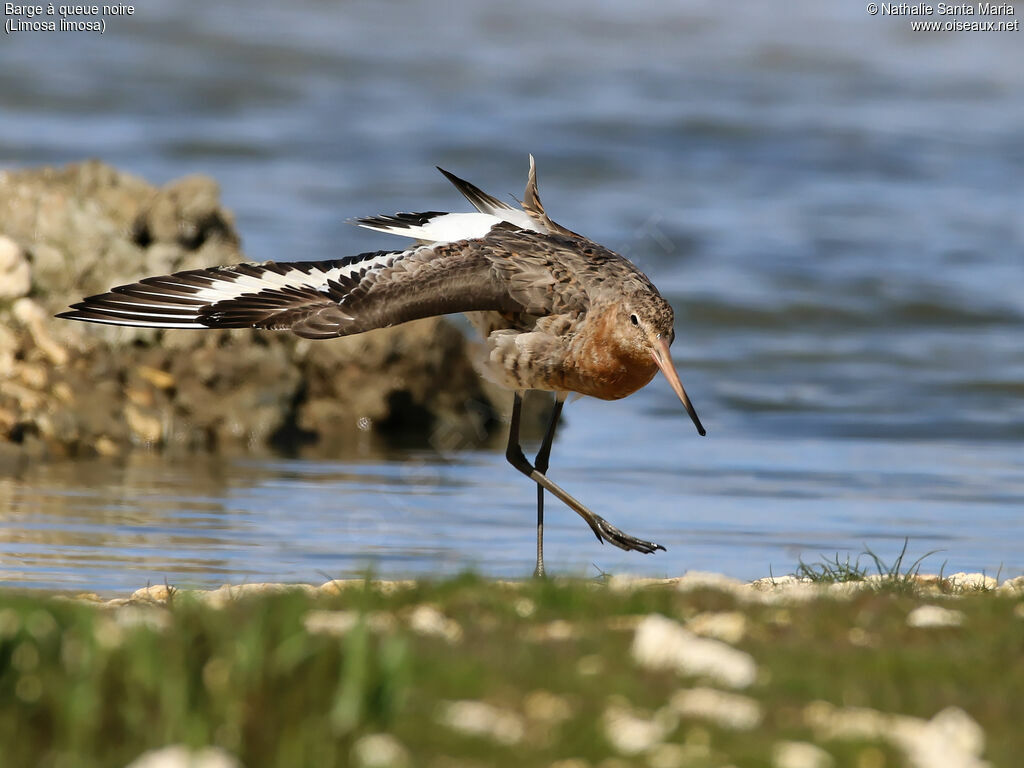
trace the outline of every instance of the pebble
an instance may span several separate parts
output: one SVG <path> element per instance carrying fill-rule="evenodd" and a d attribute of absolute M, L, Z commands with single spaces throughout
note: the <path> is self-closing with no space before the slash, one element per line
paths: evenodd
<path fill-rule="evenodd" d="M 747 620 L 743 613 L 735 611 L 729 612 L 707 612 L 698 614 L 686 622 L 686 629 L 700 636 L 713 638 L 731 644 L 737 643 L 744 637 L 747 627 Z"/>
<path fill-rule="evenodd" d="M 303 625 L 307 632 L 314 634 L 322 634 L 342 637 L 358 625 L 361 620 L 365 622 L 369 630 L 376 634 L 383 634 L 393 631 L 398 625 L 397 620 L 393 614 L 382 611 L 363 613 L 355 611 L 339 610 L 335 611 L 327 610 L 311 610 L 304 615 Z"/>
<path fill-rule="evenodd" d="M 617 702 L 611 704 L 605 709 L 602 719 L 603 730 L 607 740 L 620 754 L 633 755 L 648 751 L 661 744 L 677 725 L 678 721 L 674 714 L 668 710 L 660 710 L 652 715 L 636 712 L 623 703 Z"/>
<path fill-rule="evenodd" d="M 998 589 L 1002 592 L 1006 592 L 1011 594 L 1024 593 L 1024 574 L 1004 581 Z"/>
<path fill-rule="evenodd" d="M 443 703 L 436 717 L 438 723 L 463 734 L 488 738 L 506 746 L 518 744 L 524 736 L 525 728 L 523 719 L 518 713 L 480 701 L 462 700 Z"/>
<path fill-rule="evenodd" d="M 772 762 L 773 768 L 831 768 L 836 763 L 832 755 L 817 745 L 808 742 L 790 741 L 783 741 L 775 744 L 772 751 Z"/>
<path fill-rule="evenodd" d="M 757 666 L 752 656 L 718 640 L 698 637 L 677 622 L 657 614 L 650 614 L 644 618 L 636 632 L 631 650 L 634 661 L 639 665 L 648 669 L 672 669 L 682 674 L 707 677 L 721 684 L 734 688 L 744 688 L 753 683 L 757 674 Z"/>
<path fill-rule="evenodd" d="M 965 618 L 961 611 L 949 609 L 934 605 L 923 605 L 913 609 L 908 615 L 906 620 L 907 626 L 920 628 L 960 626 Z"/>
<path fill-rule="evenodd" d="M 958 572 L 947 577 L 948 583 L 955 589 L 962 592 L 968 591 L 985 590 L 994 590 L 998 585 L 997 581 L 994 577 L 988 576 L 982 573 L 972 573 Z"/>
<path fill-rule="evenodd" d="M 331 595 L 342 594 L 347 591 L 354 590 L 360 590 L 369 588 L 384 595 L 388 595 L 415 588 L 418 583 L 414 580 L 380 580 L 376 581 L 363 579 L 336 579 L 323 583 L 318 589 L 321 593 Z"/>
<path fill-rule="evenodd" d="M 761 706 L 757 701 L 749 697 L 705 687 L 682 689 L 671 695 L 669 706 L 682 717 L 705 719 L 723 728 L 733 730 L 750 730 L 756 727 L 762 720 Z"/>
<path fill-rule="evenodd" d="M 194 751 L 183 745 L 174 745 L 160 749 L 148 751 L 129 764 L 126 768 L 241 768 L 241 764 L 232 756 L 221 748 L 209 747 Z"/>
<path fill-rule="evenodd" d="M 131 600 L 137 602 L 167 603 L 177 591 L 174 587 L 162 584 L 158 585 L 152 585 L 139 589 L 132 593 Z"/>
<path fill-rule="evenodd" d="M 409 618 L 409 627 L 413 632 L 422 636 L 441 638 L 450 644 L 458 643 L 461 639 L 463 634 L 461 626 L 454 620 L 446 616 L 434 606 L 428 605 L 420 605 L 414 608 Z"/>
<path fill-rule="evenodd" d="M 364 736 L 357 740 L 352 748 L 352 763 L 359 768 L 404 768 L 412 763 L 408 750 L 393 736 L 389 734 L 379 733 Z"/>
<path fill-rule="evenodd" d="M 531 691 L 523 700 L 523 712 L 529 720 L 557 724 L 569 719 L 573 713 L 573 709 L 568 700 L 563 697 L 545 690 Z"/>
<path fill-rule="evenodd" d="M 524 634 L 525 639 L 532 642 L 542 642 L 551 641 L 562 642 L 571 640 L 578 636 L 579 630 L 572 624 L 564 620 L 555 620 L 544 624 L 528 627 Z"/>
<path fill-rule="evenodd" d="M 205 603 L 213 607 L 222 607 L 233 601 L 256 595 L 278 594 L 287 592 L 300 591 L 311 595 L 316 593 L 316 588 L 311 585 L 305 584 L 261 583 L 251 583 L 236 585 L 225 585 L 215 590 L 209 591 L 197 591 L 196 595 Z"/>
<path fill-rule="evenodd" d="M 903 715 L 894 715 L 867 708 L 840 708 L 823 701 L 815 701 L 805 707 L 803 715 L 805 724 L 812 728 L 819 739 L 834 739 L 884 741 L 903 752 L 910 768 L 989 768 L 989 764 L 980 758 L 984 751 L 985 738 L 983 730 L 965 711 L 957 707 L 947 707 L 929 720 Z"/>
<path fill-rule="evenodd" d="M 733 594 L 737 594 L 747 589 L 747 585 L 743 582 L 717 573 L 698 571 L 689 571 L 675 582 L 676 589 L 682 592 L 687 592 L 699 590 L 713 590 Z"/>

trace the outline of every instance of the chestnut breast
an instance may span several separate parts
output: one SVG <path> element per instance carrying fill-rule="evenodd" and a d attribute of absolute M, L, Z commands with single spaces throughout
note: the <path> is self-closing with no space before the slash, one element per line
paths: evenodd
<path fill-rule="evenodd" d="M 658 370 L 653 357 L 642 349 L 628 343 L 619 326 L 618 313 L 609 308 L 595 317 L 592 311 L 571 344 L 570 353 L 564 362 L 565 389 L 601 399 L 616 400 L 632 394 L 650 382 Z"/>

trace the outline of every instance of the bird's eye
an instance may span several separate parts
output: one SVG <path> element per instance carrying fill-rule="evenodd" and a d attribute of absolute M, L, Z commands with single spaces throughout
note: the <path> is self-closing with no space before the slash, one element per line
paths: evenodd
<path fill-rule="evenodd" d="M 636 314 L 632 314 L 630 318 L 632 323 L 635 327 L 639 325 L 639 319 L 637 315 Z"/>

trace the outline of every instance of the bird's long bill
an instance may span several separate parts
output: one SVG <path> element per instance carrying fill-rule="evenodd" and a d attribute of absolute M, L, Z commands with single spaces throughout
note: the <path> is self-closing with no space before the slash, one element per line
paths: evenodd
<path fill-rule="evenodd" d="M 654 348 L 653 357 L 658 366 L 667 379 L 691 418 L 698 432 L 703 437 L 706 433 L 692 404 L 683 387 L 671 358 L 668 341 L 664 339 L 659 339 Z"/>

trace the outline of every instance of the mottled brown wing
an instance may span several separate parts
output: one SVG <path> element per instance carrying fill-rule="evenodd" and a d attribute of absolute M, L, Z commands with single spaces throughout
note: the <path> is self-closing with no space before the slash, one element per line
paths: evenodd
<path fill-rule="evenodd" d="M 149 278 L 86 299 L 59 317 L 106 324 L 172 328 L 260 328 L 289 331 L 308 338 L 326 338 L 349 335 L 429 316 L 481 310 L 547 315 L 559 301 L 557 248 L 540 235 L 501 225 L 485 238 L 426 246 L 399 252 L 375 252 L 339 260 L 218 267 Z"/>

